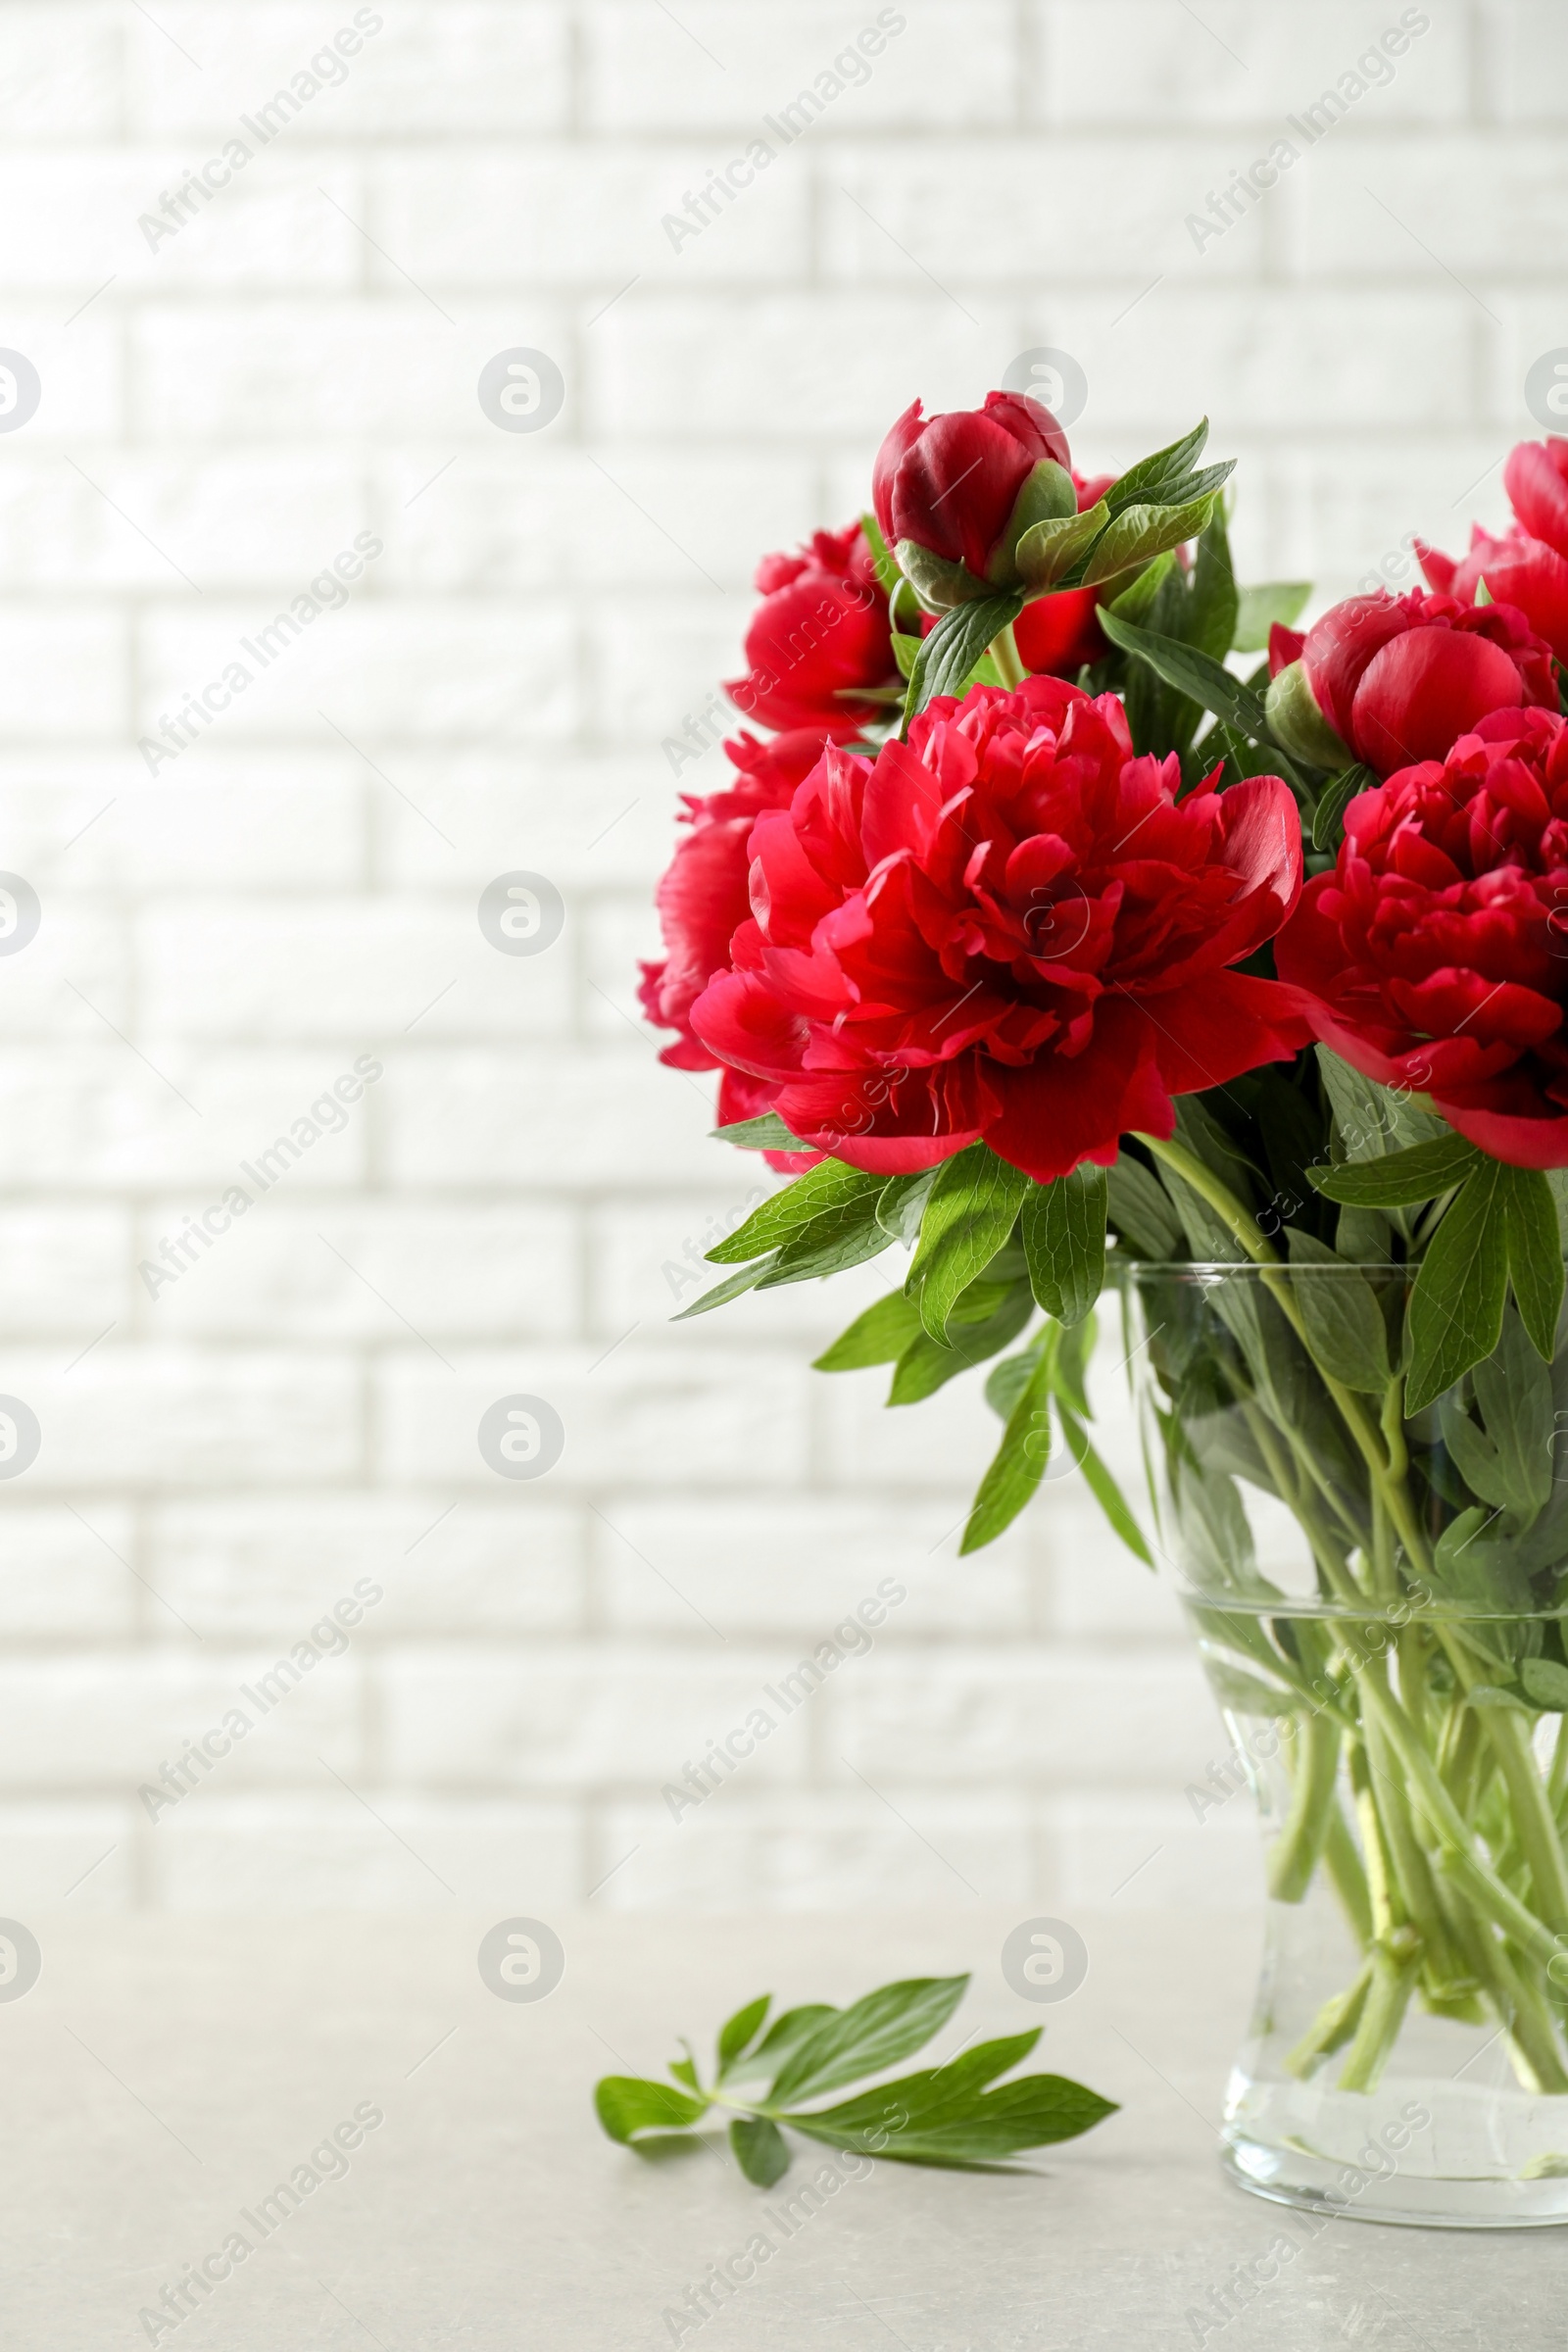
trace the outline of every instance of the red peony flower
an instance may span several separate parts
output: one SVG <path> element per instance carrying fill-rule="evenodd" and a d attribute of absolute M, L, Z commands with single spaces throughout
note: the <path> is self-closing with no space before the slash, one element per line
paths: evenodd
<path fill-rule="evenodd" d="M 678 1039 L 661 1053 L 661 1060 L 679 1069 L 711 1069 L 717 1061 L 691 1032 L 689 1011 L 714 972 L 727 968 L 731 936 L 749 915 L 747 844 L 757 815 L 766 809 L 787 808 L 797 786 L 815 764 L 828 738 L 821 728 L 786 732 L 765 746 L 746 733 L 723 746 L 737 773 L 724 790 L 703 799 L 685 794 L 684 821 L 692 828 L 679 844 L 655 895 L 666 953 L 662 960 L 643 963 L 639 1000 L 647 1019 L 655 1026 L 677 1029 Z"/>
<path fill-rule="evenodd" d="M 762 598 L 744 639 L 749 674 L 724 684 L 730 699 L 748 717 L 777 729 L 821 728 L 847 741 L 882 708 L 873 700 L 859 700 L 840 690 L 896 685 L 900 678 L 891 648 L 887 597 L 878 580 L 865 535 L 858 522 L 837 533 L 818 531 L 802 552 L 764 556 L 754 580 Z"/>
<path fill-rule="evenodd" d="M 1347 600 L 1320 618 L 1305 635 L 1298 672 L 1293 663 L 1275 674 L 1267 707 L 1284 743 L 1322 763 L 1354 757 L 1382 777 L 1421 760 L 1440 758 L 1488 711 L 1526 705 L 1557 708 L 1549 647 L 1533 633 L 1523 613 L 1510 605 L 1465 606 L 1452 597 L 1414 591 L 1396 599 L 1382 591 Z"/>
<path fill-rule="evenodd" d="M 1496 1159 L 1527 1167 L 1568 1166 L 1568 1037 L 1563 1036 L 1563 1006 L 1568 998 L 1568 721 L 1556 713 L 1518 708 L 1490 712 L 1446 757 L 1409 766 L 1348 804 L 1338 866 L 1308 883 L 1296 913 L 1276 942 L 1276 968 L 1312 998 L 1310 1017 L 1319 1038 L 1366 1076 L 1422 1091 L 1456 1130 Z"/>
<path fill-rule="evenodd" d="M 1543 443 L 1521 443 L 1511 452 L 1504 469 L 1504 483 L 1523 530 L 1568 557 L 1568 438 L 1552 436 Z"/>
<path fill-rule="evenodd" d="M 750 1074 L 797 1137 L 871 1173 L 931 1167 L 978 1139 L 1042 1182 L 1087 1160 L 1109 1165 L 1126 1129 L 1172 1133 L 1172 1095 L 1204 1088 L 1294 1051 L 1311 1035 L 1290 989 L 1229 969 L 1274 935 L 1300 892 L 1301 851 L 1296 804 L 1282 780 L 1259 776 L 1220 795 L 1199 787 L 1178 804 L 1179 761 L 1135 757 L 1120 702 L 1043 676 L 1012 693 L 977 686 L 961 702 L 940 697 L 872 762 L 830 746 L 786 808 L 760 815 L 752 831 L 751 916 L 734 934 L 729 962 L 690 1009 L 695 1035 L 729 1069 Z"/>
<path fill-rule="evenodd" d="M 1524 442 L 1511 451 L 1503 476 L 1518 521 L 1513 531 L 1496 537 L 1474 525 L 1469 554 L 1460 562 L 1417 542 L 1423 571 L 1434 589 L 1472 605 L 1482 580 L 1494 601 L 1517 607 L 1559 661 L 1568 664 L 1568 439 L 1553 437 L 1542 444 Z"/>
<path fill-rule="evenodd" d="M 1270 680 L 1279 675 L 1282 669 L 1300 660 L 1305 644 L 1305 634 L 1281 623 L 1275 622 L 1270 625 L 1267 653 Z"/>
<path fill-rule="evenodd" d="M 880 447 L 873 471 L 873 501 L 878 522 L 890 550 L 908 540 L 946 562 L 962 564 L 977 581 L 985 579 L 991 555 L 1004 532 L 1020 490 L 1039 461 L 1049 459 L 1065 468 L 1070 466 L 1067 440 L 1047 409 L 1024 395 L 992 391 L 981 410 L 955 412 L 923 419 L 919 399 L 893 424 Z"/>
<path fill-rule="evenodd" d="M 1033 599 L 1013 624 L 1014 642 L 1025 668 L 1032 672 L 1063 675 L 1075 678 L 1081 665 L 1097 661 L 1109 649 L 1096 617 L 1102 597 L 1121 586 L 1119 582 L 1102 582 L 1092 587 L 1067 590 Z M 1079 513 L 1090 510 L 1117 478 L 1107 473 L 1086 479 L 1072 472 Z"/>

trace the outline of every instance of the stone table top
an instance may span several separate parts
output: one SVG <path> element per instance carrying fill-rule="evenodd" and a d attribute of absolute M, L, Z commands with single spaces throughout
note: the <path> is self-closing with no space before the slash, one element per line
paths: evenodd
<path fill-rule="evenodd" d="M 628 2352 L 700 2342 L 703 2352 L 1116 2352 L 1205 2343 L 1243 2352 L 1371 2345 L 1381 2352 L 1561 2346 L 1568 2238 L 1554 2230 L 1453 2234 L 1332 2220 L 1225 2324 L 1211 2293 L 1270 2247 L 1283 2217 L 1227 2182 L 1217 2163 L 1215 2118 L 1255 1976 L 1259 1926 L 1248 1915 L 1083 1915 L 1091 1972 L 1068 2001 L 1032 2007 L 1004 1982 L 998 1955 L 1016 1915 L 968 1908 L 925 1916 L 557 1917 L 565 1975 L 543 2000 L 497 1998 L 476 1964 L 489 1920 L 449 1914 L 402 1918 L 32 1920 L 43 1969 L 24 1997 L 0 2001 L 4 2105 L 0 2342 L 7 2352 L 111 2352 L 155 2340 L 184 2352 Z M 754 1993 L 843 2002 L 892 1978 L 970 1970 L 975 1983 L 934 2049 L 945 2055 L 973 2033 L 1048 2028 L 1033 2064 L 1075 2076 L 1121 2103 L 1105 2124 L 1004 2176 L 957 2176 L 880 2162 L 805 2200 L 827 2152 L 806 2147 L 772 2192 L 748 2185 L 717 2137 L 679 2156 L 643 2159 L 601 2135 L 589 2100 L 602 2072 L 660 2073 L 685 2033 L 707 2062 L 717 2023 Z M 768 2255 L 704 2319 L 689 2290 L 761 2235 Z M 206 2262 L 218 2280 L 176 2320 L 159 2298 Z M 257 2207 L 301 2167 L 322 2177 L 262 2229 Z"/>

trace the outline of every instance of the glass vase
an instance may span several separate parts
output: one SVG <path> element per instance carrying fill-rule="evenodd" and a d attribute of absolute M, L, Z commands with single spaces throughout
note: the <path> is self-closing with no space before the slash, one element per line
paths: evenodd
<path fill-rule="evenodd" d="M 1547 1366 L 1508 1308 L 1494 1353 L 1433 1404 L 1407 1415 L 1399 1371 L 1409 1274 L 1397 1266 L 1138 1265 L 1127 1275 L 1128 1340 L 1161 1553 L 1174 1569 L 1233 1747 L 1215 1776 L 1214 1802 L 1246 1781 L 1259 1804 L 1268 1892 L 1265 1950 L 1252 2020 L 1226 2091 L 1225 2162 L 1239 2183 L 1265 2197 L 1383 2222 L 1483 2229 L 1568 2222 L 1568 1330 Z"/>

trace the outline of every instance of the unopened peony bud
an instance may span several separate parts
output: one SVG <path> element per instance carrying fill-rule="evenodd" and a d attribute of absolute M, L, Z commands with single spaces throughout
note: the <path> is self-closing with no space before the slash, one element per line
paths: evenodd
<path fill-rule="evenodd" d="M 1007 572 L 1017 537 L 1036 520 L 1071 513 L 1068 444 L 1049 411 L 1023 395 L 993 391 L 980 410 L 923 417 L 918 400 L 895 422 L 879 450 L 873 473 L 873 497 L 878 522 L 890 549 L 906 542 L 947 566 L 961 567 L 976 584 L 975 594 L 1013 582 L 996 578 L 990 567 L 995 558 Z M 1011 528 L 1017 502 L 1044 460 L 1051 463 L 1028 497 L 1039 502 Z M 949 606 L 964 600 L 952 576 L 927 572 Z"/>

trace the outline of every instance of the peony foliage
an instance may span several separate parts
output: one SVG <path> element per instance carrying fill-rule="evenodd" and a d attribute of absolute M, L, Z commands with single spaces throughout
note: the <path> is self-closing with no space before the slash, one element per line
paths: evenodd
<path fill-rule="evenodd" d="M 644 1010 L 676 1035 L 663 1059 L 721 1072 L 718 1134 L 793 1178 L 710 1253 L 723 1278 L 686 1313 L 905 1250 L 906 1274 L 818 1360 L 826 1372 L 891 1365 L 890 1404 L 913 1403 L 980 1366 L 1004 1434 L 963 1534 L 966 1551 L 994 1539 L 1030 1500 L 1055 1448 L 1068 1448 L 1121 1537 L 1147 1561 L 1148 1544 L 1091 1442 L 1084 1371 L 1106 1269 L 1125 1259 L 1404 1267 L 1408 1303 L 1396 1330 L 1347 1283 L 1328 1326 L 1303 1336 L 1338 1390 L 1419 1415 L 1495 1351 L 1508 1329 L 1549 1364 L 1561 1310 L 1568 1160 L 1568 440 L 1523 445 L 1507 464 L 1517 526 L 1456 561 L 1424 549 L 1427 590 L 1350 598 L 1298 633 L 1304 584 L 1237 586 L 1225 521 L 1227 464 L 1202 466 L 1206 423 L 1114 477 L 1079 475 L 1056 420 L 1026 396 L 992 392 L 981 409 L 926 418 L 916 401 L 888 431 L 862 518 L 759 569 L 763 599 L 732 697 L 773 739 L 738 738 L 725 790 L 687 802 L 685 833 L 659 895 L 666 955 L 644 969 Z"/>

